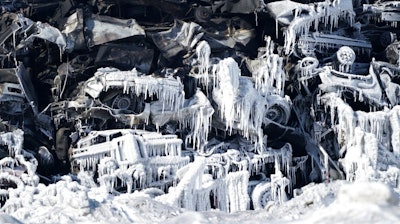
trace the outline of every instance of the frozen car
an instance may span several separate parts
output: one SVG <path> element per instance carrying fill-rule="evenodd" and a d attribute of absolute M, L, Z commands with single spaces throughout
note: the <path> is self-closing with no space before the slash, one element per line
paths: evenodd
<path fill-rule="evenodd" d="M 117 179 L 122 186 L 127 186 L 128 193 L 132 189 L 142 189 L 148 187 L 156 187 L 164 190 L 175 182 L 175 174 L 177 170 L 189 163 L 189 156 L 183 156 L 181 150 L 182 140 L 175 135 L 162 135 L 158 133 L 140 130 L 126 129 L 115 129 L 117 130 L 94 131 L 90 132 L 89 135 L 79 140 L 71 152 L 72 167 L 79 167 L 80 172 L 86 171 L 98 175 L 98 181 L 111 189 L 117 185 Z"/>

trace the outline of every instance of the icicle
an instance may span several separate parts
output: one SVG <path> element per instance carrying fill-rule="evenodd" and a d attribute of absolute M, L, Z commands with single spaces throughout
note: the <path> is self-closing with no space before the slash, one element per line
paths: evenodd
<path fill-rule="evenodd" d="M 250 200 L 248 193 L 248 187 L 249 173 L 246 171 L 241 171 L 237 172 L 233 172 L 228 174 L 226 178 L 226 182 L 227 194 L 228 195 L 226 203 L 227 203 L 227 207 L 229 207 L 229 212 L 245 211 L 249 208 L 249 204 Z"/>
<path fill-rule="evenodd" d="M 120 71 L 116 69 L 106 68 L 100 68 L 93 77 L 86 81 L 86 86 L 85 91 L 95 99 L 99 96 L 101 90 L 107 91 L 108 89 L 117 87 L 122 89 L 124 93 L 128 93 L 130 91 L 137 96 L 143 95 L 145 99 L 154 95 L 163 103 L 163 108 L 170 108 L 174 111 L 178 111 L 182 107 L 184 100 L 184 96 L 183 85 L 178 77 L 176 78 L 157 78 L 150 76 L 139 76 L 139 73 L 134 69 L 131 71 Z M 99 86 L 102 88 L 99 92 Z"/>
<path fill-rule="evenodd" d="M 271 175 L 271 193 L 273 200 L 281 204 L 282 203 L 287 200 L 287 196 L 285 191 L 286 185 L 287 187 L 290 183 L 290 181 L 285 177 L 282 174 L 278 169 L 275 173 Z"/>
<path fill-rule="evenodd" d="M 283 59 L 278 55 L 273 53 L 274 49 L 274 44 L 270 37 L 268 36 L 265 38 L 266 44 L 265 48 L 259 48 L 259 57 L 249 63 L 256 89 L 260 91 L 262 95 L 271 94 L 275 94 L 283 96 L 284 85 L 285 79 L 285 73 L 283 69 Z"/>
<path fill-rule="evenodd" d="M 187 136 L 185 143 L 187 146 L 191 143 L 195 149 L 199 150 L 203 148 L 204 144 L 207 142 L 209 130 L 211 129 L 211 123 L 212 117 L 214 110 L 206 96 L 200 91 L 196 91 L 196 94 L 190 99 L 188 104 L 194 106 L 187 106 L 192 108 L 192 111 L 189 113 L 183 111 L 181 116 L 179 118 L 179 122 L 182 128 L 188 128 L 192 133 Z"/>
<path fill-rule="evenodd" d="M 326 27 L 329 25 L 331 31 L 338 26 L 338 22 L 341 18 L 346 20 L 351 26 L 354 22 L 355 13 L 352 8 L 350 9 L 343 9 L 337 6 L 341 3 L 337 2 L 324 1 L 326 2 L 319 2 L 314 5 L 311 4 L 302 6 L 302 8 L 296 8 L 295 17 L 289 25 L 284 33 L 285 40 L 284 45 L 285 53 L 286 55 L 290 54 L 293 50 L 295 45 L 297 35 L 307 35 L 312 23 L 314 23 L 314 27 L 318 33 L 318 24 L 321 23 Z M 301 16 L 300 11 L 308 11 L 309 15 Z"/>
<path fill-rule="evenodd" d="M 400 110 L 400 106 L 396 105 L 389 113 L 390 113 L 390 118 L 389 116 L 390 121 L 391 135 L 391 144 L 393 151 L 393 153 L 397 156 L 399 156 L 400 154 Z"/>
<path fill-rule="evenodd" d="M 199 72 L 198 70 L 198 75 L 200 75 L 202 81 L 202 85 L 206 87 L 207 91 L 205 92 L 208 92 L 209 80 L 209 75 L 210 61 L 211 49 L 207 42 L 205 41 L 201 41 L 196 48 L 196 53 L 198 60 L 199 64 L 198 66 Z"/>
<path fill-rule="evenodd" d="M 217 80 L 216 86 L 213 91 L 213 98 L 219 107 L 217 113 L 225 123 L 226 130 L 231 134 L 237 132 L 241 134 L 246 138 L 250 138 L 255 141 L 255 144 L 262 148 L 262 140 L 263 136 L 261 127 L 265 111 L 266 100 L 254 89 L 252 81 L 245 77 L 240 77 L 240 70 L 236 62 L 232 58 L 228 58 L 221 61 L 216 67 L 215 72 Z"/>

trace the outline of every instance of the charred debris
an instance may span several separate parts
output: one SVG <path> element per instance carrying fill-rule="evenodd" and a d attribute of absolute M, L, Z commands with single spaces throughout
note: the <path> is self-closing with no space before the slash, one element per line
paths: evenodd
<path fill-rule="evenodd" d="M 399 35 L 400 3 L 396 1 L 328 0 L 324 1 L 200 0 L 104 0 L 79 1 L 11 0 L 0 2 L 0 94 L 1 194 L 4 200 L 8 197 L 8 189 L 54 182 L 62 175 L 69 174 L 82 183 L 86 177 L 113 193 L 142 190 L 167 203 L 195 210 L 219 209 L 230 212 L 263 208 L 269 203 L 279 203 L 295 194 L 293 190 L 312 182 L 321 182 L 336 179 L 383 179 L 397 187 L 399 174 L 400 134 L 399 80 L 400 68 Z"/>

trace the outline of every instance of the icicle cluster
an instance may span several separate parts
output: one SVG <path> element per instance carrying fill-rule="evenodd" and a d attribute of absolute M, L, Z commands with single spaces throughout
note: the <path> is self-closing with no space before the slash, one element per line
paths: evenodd
<path fill-rule="evenodd" d="M 32 154 L 28 152 L 23 149 L 23 145 L 24 137 L 23 139 L 24 132 L 19 129 L 13 130 L 15 131 L 0 134 L 0 144 L 7 147 L 9 155 L 8 157 L 5 157 L 0 160 L 0 181 L 4 187 L 9 187 L 6 185 L 15 185 L 18 189 L 13 189 L 12 187 L 4 189 L 0 191 L 0 196 L 2 200 L 10 198 L 14 194 L 10 193 L 14 190 L 17 191 L 23 191 L 26 186 L 37 186 L 39 183 L 39 178 L 36 174 L 36 170 L 38 165 L 36 158 Z M 15 204 L 10 207 L 19 208 L 20 204 Z"/>
<path fill-rule="evenodd" d="M 214 115 L 214 110 L 210 103 L 208 99 L 203 92 L 197 90 L 194 96 L 186 100 L 183 107 L 176 116 L 173 117 L 174 120 L 178 120 L 180 124 L 181 128 L 187 128 L 190 132 L 185 140 L 185 145 L 188 147 L 192 147 L 197 150 L 202 150 L 203 146 L 207 143 L 208 138 L 208 134 L 211 128 L 211 122 L 213 113 Z"/>
<path fill-rule="evenodd" d="M 245 77 L 241 77 L 241 73 L 237 63 L 230 57 L 219 62 L 219 64 L 214 67 L 213 72 L 216 81 L 213 93 L 213 99 L 219 105 L 217 113 L 224 122 L 228 132 L 232 134 L 235 127 L 245 138 L 250 138 L 255 141 L 259 148 L 263 148 L 262 143 L 263 135 L 261 127 L 265 112 L 266 101 L 254 87 L 252 81 Z"/>
<path fill-rule="evenodd" d="M 337 97 L 335 93 L 330 93 L 322 96 L 321 101 L 325 106 L 325 111 L 328 112 L 328 108 L 330 108 L 330 112 L 331 120 L 337 120 L 337 126 L 338 125 L 335 129 L 338 134 L 338 139 L 339 143 L 345 145 L 350 142 L 349 136 L 354 136 L 354 127 L 360 127 L 363 131 L 368 132 L 374 134 L 379 141 L 383 143 L 390 142 L 390 135 L 387 133 L 391 133 L 390 129 L 389 114 L 387 111 L 383 111 L 373 112 L 368 113 L 361 111 L 353 111 L 351 107 L 342 100 L 341 98 Z M 335 126 L 336 124 L 331 124 Z"/>
<path fill-rule="evenodd" d="M 163 201 L 171 205 L 176 205 L 174 206 L 186 208 L 193 210 L 196 210 L 197 201 L 196 194 L 196 189 L 199 189 L 202 183 L 202 178 L 205 166 L 205 159 L 202 157 L 197 157 L 194 162 L 190 163 L 184 171 L 180 171 L 187 175 L 180 174 L 181 178 L 178 185 L 169 189 L 169 194 L 163 195 L 157 198 L 157 200 Z"/>
<path fill-rule="evenodd" d="M 249 208 L 249 204 L 250 200 L 248 194 L 248 186 L 249 176 L 250 178 L 249 172 L 245 171 L 242 171 L 238 172 L 233 172 L 228 174 L 226 178 L 226 188 L 228 197 L 227 198 L 226 204 L 229 205 L 229 212 L 245 211 Z"/>
<path fill-rule="evenodd" d="M 240 171 L 246 170 L 253 175 L 256 175 L 265 172 L 267 164 L 273 163 L 278 169 L 282 168 L 288 176 L 290 174 L 289 169 L 291 165 L 292 161 L 292 150 L 289 144 L 287 144 L 278 150 L 269 149 L 260 154 L 250 153 L 252 152 L 247 152 L 244 154 L 238 150 L 232 149 L 227 150 L 227 152 L 222 154 L 216 153 L 207 158 L 207 164 L 212 165 L 218 167 L 218 164 L 223 165 L 223 171 L 221 174 L 221 169 L 212 169 L 211 172 L 212 175 L 218 178 L 228 174 L 228 171 L 231 170 L 231 165 L 235 165 L 238 169 Z"/>
<path fill-rule="evenodd" d="M 2 145 L 6 145 L 8 149 L 10 157 L 11 156 L 20 155 L 22 152 L 23 148 L 23 142 L 24 138 L 23 135 L 23 131 L 19 129 L 16 130 L 12 132 L 2 133 L 0 135 L 0 144 Z"/>
<path fill-rule="evenodd" d="M 355 13 L 352 8 L 350 9 L 346 7 L 342 8 L 340 6 L 346 4 L 346 2 L 341 0 L 336 0 L 332 1 L 326 0 L 326 1 L 308 5 L 306 5 L 296 9 L 295 13 L 294 18 L 290 24 L 284 32 L 285 40 L 284 46 L 285 50 L 285 54 L 290 54 L 296 42 L 296 38 L 298 34 L 307 35 L 312 25 L 317 32 L 319 29 L 319 25 L 330 26 L 330 30 L 338 26 L 339 19 L 343 19 L 347 21 L 351 27 L 354 22 Z M 301 14 L 305 12 L 308 13 L 307 15 Z"/>
<path fill-rule="evenodd" d="M 279 170 L 281 169 L 285 172 L 286 176 L 291 176 L 291 170 L 290 168 L 292 164 L 292 149 L 290 145 L 291 144 L 285 144 L 283 147 L 278 150 L 271 149 L 269 148 L 262 153 L 260 154 L 254 154 L 254 156 L 251 160 L 249 166 L 249 172 L 252 174 L 258 174 L 261 172 L 265 171 L 265 166 L 268 164 L 274 163 L 274 167 Z"/>
<path fill-rule="evenodd" d="M 287 196 L 285 190 L 286 187 L 290 185 L 290 180 L 284 176 L 282 174 L 278 169 L 276 172 L 276 173 L 271 175 L 271 191 L 272 199 L 277 202 L 282 203 L 287 200 Z"/>
<path fill-rule="evenodd" d="M 235 101 L 237 97 L 239 90 L 239 79 L 241 71 L 237 64 L 232 57 L 227 59 L 221 60 L 218 65 L 213 68 L 214 76 L 216 81 L 216 85 L 213 91 L 213 98 L 216 100 L 220 100 L 221 102 L 219 114 L 224 119 L 226 123 L 226 127 L 229 127 L 231 131 L 234 124 L 236 112 L 235 109 Z"/>
<path fill-rule="evenodd" d="M 265 48 L 259 49 L 259 57 L 255 60 L 248 63 L 250 68 L 249 68 L 252 73 L 252 77 L 255 83 L 255 88 L 263 95 L 276 94 L 280 96 L 284 96 L 285 73 L 283 69 L 283 59 L 278 54 L 274 54 L 274 44 L 270 37 L 268 36 L 265 38 L 266 44 Z"/>
<path fill-rule="evenodd" d="M 158 197 L 157 200 L 165 202 L 169 204 L 197 211 L 205 211 L 215 207 L 223 211 L 232 212 L 248 210 L 250 200 L 248 194 L 248 184 L 250 173 L 246 171 L 230 172 L 225 176 L 217 179 L 213 179 L 212 175 L 203 173 L 207 164 L 204 157 L 196 157 L 194 162 L 189 164 L 188 166 L 178 171 L 178 176 L 182 176 L 178 185 L 169 189 L 169 193 Z"/>
<path fill-rule="evenodd" d="M 396 106 L 391 110 L 387 110 L 367 113 L 360 111 L 353 111 L 352 108 L 332 93 L 326 94 L 321 97 L 322 102 L 325 106 L 330 108 L 330 120 L 335 122 L 332 127 L 337 134 L 338 141 L 341 147 L 341 153 L 347 151 L 342 163 L 345 170 L 347 180 L 375 180 L 381 177 L 393 178 L 397 180 L 398 172 L 394 172 L 393 169 L 397 169 L 400 165 L 397 161 L 399 154 L 399 115 L 400 106 Z"/>
<path fill-rule="evenodd" d="M 345 157 L 342 163 L 344 167 L 346 174 L 346 178 L 348 181 L 361 180 L 370 180 L 375 177 L 375 171 L 377 166 L 378 148 L 378 142 L 373 134 L 364 132 L 359 127 L 355 127 L 355 134 L 350 147 L 348 149 Z"/>
<path fill-rule="evenodd" d="M 201 41 L 196 48 L 196 52 L 198 63 L 198 74 L 201 78 L 200 79 L 202 83 L 201 84 L 207 88 L 208 90 L 210 74 L 209 73 L 209 69 L 211 68 L 210 57 L 211 53 L 211 49 L 209 45 L 206 41 Z"/>
<path fill-rule="evenodd" d="M 291 169 L 290 172 L 291 175 L 289 176 L 292 178 L 290 178 L 292 185 L 295 185 L 297 181 L 296 174 L 300 169 L 301 175 L 304 179 L 306 176 L 306 162 L 309 158 L 308 154 L 307 156 L 304 156 L 292 158 L 295 165 L 290 168 Z"/>
<path fill-rule="evenodd" d="M 367 12 L 373 13 L 368 15 L 368 19 L 378 23 L 385 22 L 391 26 L 395 28 L 397 28 L 398 24 L 395 14 L 391 15 L 390 11 L 396 11 L 399 7 L 400 9 L 400 3 L 396 1 L 388 1 L 387 3 L 378 1 L 376 4 L 363 4 L 363 11 L 369 13 Z"/>
<path fill-rule="evenodd" d="M 142 95 L 146 98 L 156 96 L 163 104 L 163 108 L 170 108 L 175 111 L 178 111 L 182 106 L 184 102 L 184 96 L 183 85 L 178 77 L 176 79 L 171 77 L 167 78 L 158 78 L 151 76 L 140 75 L 134 68 L 132 71 L 119 71 L 118 69 L 108 68 L 100 68 L 93 77 L 86 81 L 86 85 L 85 92 L 94 98 L 97 98 L 102 91 L 106 92 L 111 88 L 121 88 L 123 85 L 123 93 L 134 93 L 137 97 Z"/>

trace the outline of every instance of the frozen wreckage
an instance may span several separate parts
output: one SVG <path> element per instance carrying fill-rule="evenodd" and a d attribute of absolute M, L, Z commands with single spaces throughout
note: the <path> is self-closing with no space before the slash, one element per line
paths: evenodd
<path fill-rule="evenodd" d="M 151 132 L 145 131 L 125 129 L 116 130 L 94 131 L 90 132 L 87 136 L 79 140 L 76 148 L 72 149 L 71 159 L 79 168 L 81 172 L 86 171 L 97 172 L 98 178 L 100 183 L 107 186 L 111 190 L 117 183 L 117 178 L 123 185 L 127 187 L 127 192 L 137 189 L 142 189 L 150 187 L 156 187 L 165 190 L 174 180 L 174 175 L 178 169 L 188 164 L 189 160 L 189 156 L 182 156 L 181 146 L 183 141 L 175 135 L 163 135 Z"/>
<path fill-rule="evenodd" d="M 158 200 L 176 206 L 201 211 L 216 208 L 229 212 L 264 208 L 270 203 L 279 203 L 294 195 L 293 190 L 313 181 L 329 181 L 339 178 L 351 181 L 362 179 L 382 179 L 396 187 L 400 170 L 398 132 L 399 126 L 399 45 L 397 39 L 398 4 L 394 1 L 363 4 L 359 1 L 332 0 L 305 4 L 292 1 L 192 1 L 73 1 L 29 1 L 1 1 L 0 60 L 0 100 L 2 157 L 1 164 L 1 195 L 7 196 L 8 189 L 28 184 L 36 186 L 39 181 L 51 184 L 54 175 L 76 173 L 81 184 L 97 182 L 113 193 L 137 190 L 148 192 Z"/>

